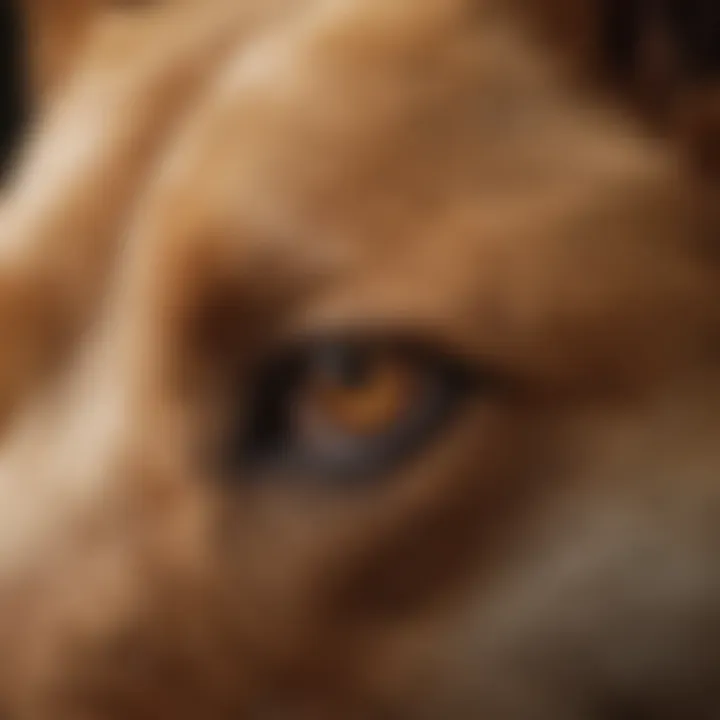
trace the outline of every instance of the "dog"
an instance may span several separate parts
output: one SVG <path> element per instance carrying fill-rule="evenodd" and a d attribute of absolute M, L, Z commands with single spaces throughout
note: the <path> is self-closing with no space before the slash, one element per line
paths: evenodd
<path fill-rule="evenodd" d="M 275 719 L 702 720 L 720 716 L 720 449 L 720 291 L 713 177 L 701 157 L 697 87 L 680 83 L 650 42 L 615 45 L 615 57 L 639 86 L 617 90 L 591 72 L 608 68 L 598 17 L 588 4 L 513 0 L 205 0 L 143 2 L 25 0 L 34 116 L 3 191 L 0 213 L 0 716 L 5 720 Z M 670 110 L 657 125 L 639 105 L 661 88 Z M 637 89 L 652 75 L 652 94 Z"/>

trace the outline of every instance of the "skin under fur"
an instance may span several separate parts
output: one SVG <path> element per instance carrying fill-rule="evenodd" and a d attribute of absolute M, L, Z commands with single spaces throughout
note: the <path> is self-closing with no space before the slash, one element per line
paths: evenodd
<path fill-rule="evenodd" d="M 0 205 L 0 716 L 3 720 L 338 719 L 368 718 L 540 720 L 701 719 L 720 715 L 720 449 L 719 266 L 699 179 L 672 142 L 650 136 L 628 109 L 576 82 L 578 47 L 554 53 L 541 32 L 553 4 L 480 0 L 219 0 L 132 3 L 77 2 L 72 15 L 53 0 L 25 0 L 33 39 L 38 117 Z M 350 491 L 223 478 L 211 456 L 228 416 L 248 391 L 251 363 L 294 337 L 369 330 L 383 335 L 420 337 L 492 377 L 441 435 L 389 475 Z"/>

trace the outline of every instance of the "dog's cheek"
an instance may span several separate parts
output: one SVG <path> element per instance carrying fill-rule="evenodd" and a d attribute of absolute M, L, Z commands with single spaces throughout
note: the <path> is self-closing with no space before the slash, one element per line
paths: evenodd
<path fill-rule="evenodd" d="M 714 521 L 719 499 L 711 474 L 718 455 L 710 438 L 715 423 L 698 403 L 694 408 L 670 402 L 665 409 L 608 417 L 602 429 L 574 431 L 576 458 L 522 527 L 522 539 L 500 557 L 490 578 L 479 576 L 473 592 L 467 592 L 440 634 L 436 682 L 427 703 L 428 717 L 496 717 L 526 719 L 601 717 L 712 717 L 719 711 L 711 689 L 717 686 L 720 579 L 715 560 L 720 541 Z"/>

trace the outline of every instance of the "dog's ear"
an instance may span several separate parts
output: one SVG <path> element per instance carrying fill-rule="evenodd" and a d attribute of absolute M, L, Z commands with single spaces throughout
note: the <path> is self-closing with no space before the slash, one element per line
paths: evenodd
<path fill-rule="evenodd" d="M 661 7 L 656 11 L 658 34 L 672 50 L 675 66 L 674 80 L 665 103 L 676 129 L 680 131 L 700 169 L 714 180 L 716 185 L 720 185 L 720 2 L 716 0 L 655 0 Z"/>
<path fill-rule="evenodd" d="M 24 20 L 27 72 L 31 99 L 39 101 L 50 93 L 69 72 L 78 50 L 82 45 L 85 34 L 102 0 L 18 0 Z"/>
<path fill-rule="evenodd" d="M 565 55 L 582 76 L 601 83 L 621 98 L 655 130 L 671 133 L 688 148 L 690 156 L 704 172 L 715 173 L 720 181 L 720 0 L 518 0 L 540 23 L 540 27 L 551 43 Z"/>
<path fill-rule="evenodd" d="M 696 168 L 716 186 L 720 183 L 720 2 L 716 0 L 604 0 L 608 7 L 606 26 L 607 37 L 622 35 L 617 28 L 618 22 L 622 26 L 624 14 L 632 14 L 625 41 L 627 46 L 624 63 L 616 66 L 616 74 L 626 73 L 631 79 L 629 87 L 632 96 L 646 116 L 676 137 L 685 147 Z"/>

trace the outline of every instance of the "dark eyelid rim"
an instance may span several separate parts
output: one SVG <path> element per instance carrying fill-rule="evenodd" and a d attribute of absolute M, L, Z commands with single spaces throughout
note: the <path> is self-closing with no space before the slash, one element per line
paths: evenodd
<path fill-rule="evenodd" d="M 433 366 L 456 375 L 470 389 L 480 384 L 486 390 L 508 384 L 509 379 L 496 363 L 460 351 L 450 343 L 444 343 L 442 337 L 432 336 L 418 328 L 402 329 L 395 326 L 386 327 L 357 323 L 331 325 L 323 328 L 305 329 L 272 339 L 255 358 L 251 368 L 256 372 L 264 367 L 282 365 L 326 347 L 339 345 L 391 352 L 428 367 Z"/>
<path fill-rule="evenodd" d="M 266 426 L 262 421 L 259 432 L 246 437 L 241 455 L 250 460 L 246 468 L 251 477 L 259 470 L 258 480 L 268 473 L 282 477 L 289 471 L 295 479 L 319 477 L 321 486 L 334 485 L 337 479 L 342 479 L 341 488 L 377 474 L 382 478 L 401 457 L 411 450 L 416 441 L 413 435 L 433 434 L 435 425 L 440 425 L 459 402 L 463 404 L 480 390 L 484 397 L 494 386 L 489 375 L 478 368 L 471 367 L 424 339 L 410 336 L 386 335 L 374 333 L 361 333 L 346 330 L 329 333 L 325 332 L 300 335 L 276 347 L 275 351 L 264 355 L 251 373 L 257 381 L 254 392 L 270 391 L 274 397 L 269 403 L 279 402 L 290 392 L 304 372 L 305 362 L 317 350 L 330 346 L 345 345 L 352 347 L 387 350 L 417 362 L 420 368 L 432 373 L 445 389 L 441 395 L 427 396 L 424 401 L 433 403 L 436 410 L 383 439 L 376 439 L 373 453 L 366 457 L 358 455 L 353 462 L 344 463 L 337 458 L 327 458 L 317 464 L 310 455 L 291 455 L 292 463 L 283 470 L 283 462 L 273 470 L 273 461 L 267 466 L 263 457 L 269 449 L 269 458 L 274 456 L 278 448 L 271 445 L 264 447 L 262 440 Z M 272 410 L 266 419 L 276 417 Z M 248 448 L 254 448 L 250 455 L 245 454 Z M 271 430 L 270 438 L 275 434 L 276 430 Z"/>
<path fill-rule="evenodd" d="M 342 346 L 353 348 L 387 351 L 406 358 L 420 369 L 432 375 L 445 386 L 451 395 L 465 402 L 480 391 L 486 400 L 489 394 L 497 391 L 500 386 L 498 376 L 486 369 L 471 366 L 424 338 L 372 333 L 361 333 L 346 330 L 329 333 L 325 332 L 299 335 L 262 354 L 249 366 L 249 377 L 254 380 L 251 397 L 261 397 L 263 393 L 271 392 L 268 408 L 272 408 L 294 388 L 306 369 L 306 362 L 324 348 Z M 266 425 L 262 422 L 247 439 L 254 447 L 266 432 Z M 271 410 L 269 417 L 276 417 Z"/>

